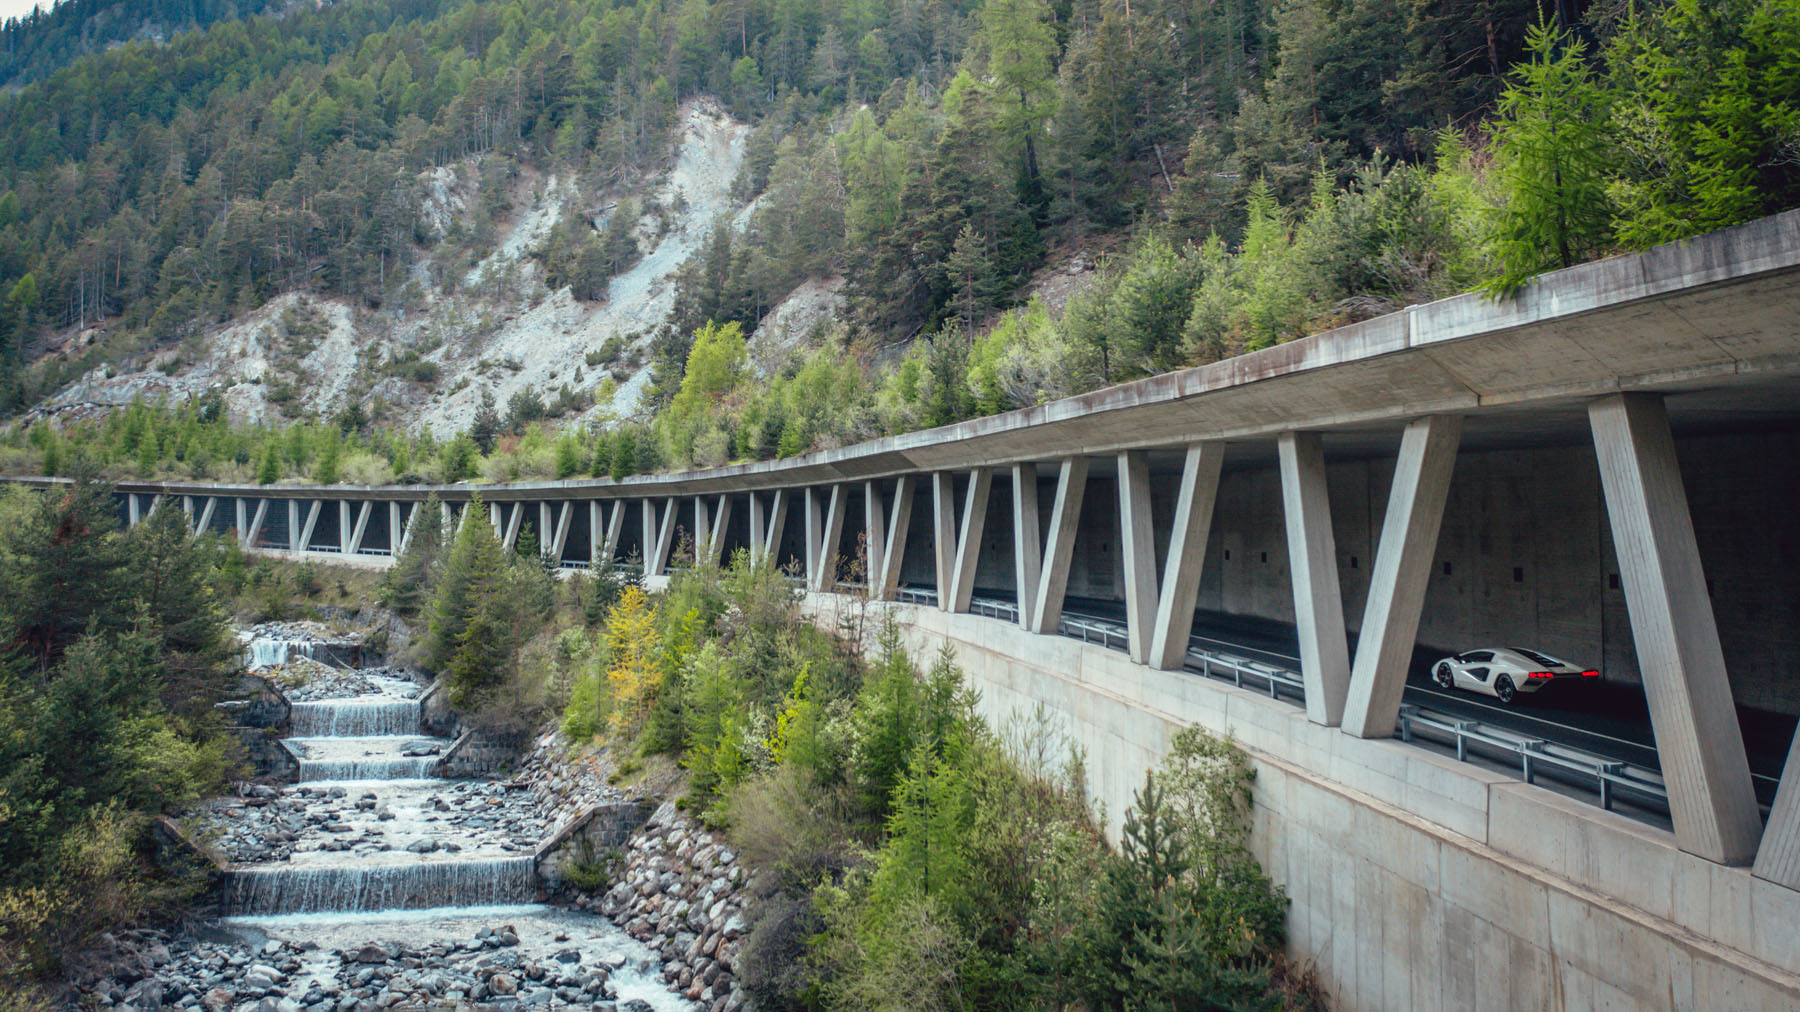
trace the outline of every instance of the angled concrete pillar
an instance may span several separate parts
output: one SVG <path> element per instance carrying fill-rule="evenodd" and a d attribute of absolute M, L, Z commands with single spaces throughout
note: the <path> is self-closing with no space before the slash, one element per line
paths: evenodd
<path fill-rule="evenodd" d="M 145 519 L 149 519 L 154 517 L 158 509 L 163 505 L 165 497 L 163 494 L 153 494 L 147 511 L 145 515 Z"/>
<path fill-rule="evenodd" d="M 248 548 L 256 547 L 260 542 L 269 503 L 268 499 L 260 499 L 257 503 L 253 518 L 247 530 L 241 529 L 240 535 L 243 547 Z"/>
<path fill-rule="evenodd" d="M 1187 447 L 1172 526 L 1171 537 L 1160 586 L 1148 663 L 1162 670 L 1177 670 L 1185 664 L 1205 555 L 1218 490 L 1224 451 L 1223 443 L 1196 443 Z"/>
<path fill-rule="evenodd" d="M 778 556 L 786 526 L 789 502 L 791 497 L 787 489 L 779 489 L 774 492 L 769 512 L 767 529 L 764 539 L 764 559 L 778 566 L 782 563 Z"/>
<path fill-rule="evenodd" d="M 309 506 L 305 522 L 301 530 L 297 551 L 303 551 L 310 550 L 314 530 L 322 508 L 323 500 L 312 500 Z"/>
<path fill-rule="evenodd" d="M 572 501 L 564 501 L 561 505 L 555 527 L 555 533 L 550 543 L 548 556 L 551 560 L 560 565 L 572 521 L 574 504 Z"/>
<path fill-rule="evenodd" d="M 1362 738 L 1388 737 L 1393 734 L 1412 657 L 1462 430 L 1461 415 L 1436 415 L 1412 421 L 1404 430 L 1375 559 L 1342 720 L 1343 731 Z"/>
<path fill-rule="evenodd" d="M 884 549 L 886 530 L 884 505 L 878 483 L 870 479 L 864 485 L 865 511 L 864 538 L 862 547 L 865 589 L 871 598 L 879 599 L 880 589 L 885 581 L 881 569 L 884 559 Z"/>
<path fill-rule="evenodd" d="M 1011 473 L 1013 516 L 1013 536 L 1016 588 L 1019 624 L 1029 629 L 1041 573 L 1043 544 L 1038 514 L 1037 473 L 1035 463 L 1014 464 Z"/>
<path fill-rule="evenodd" d="M 1125 451 L 1117 455 L 1121 549 L 1127 617 L 1129 655 L 1134 662 L 1147 663 L 1152 639 L 1152 624 L 1157 602 L 1157 575 L 1155 567 L 1154 529 L 1150 496 L 1147 454 L 1143 451 Z"/>
<path fill-rule="evenodd" d="M 194 524 L 195 534 L 203 534 L 209 529 L 217 504 L 217 496 L 208 496 L 205 500 L 199 515 Z"/>
<path fill-rule="evenodd" d="M 941 471 L 932 473 L 933 529 L 933 544 L 937 603 L 940 610 L 949 611 L 953 604 L 953 572 L 955 564 L 956 533 L 955 526 L 954 475 L 950 472 Z"/>
<path fill-rule="evenodd" d="M 595 538 L 594 545 L 604 545 L 599 561 L 603 567 L 610 567 L 616 564 L 621 540 L 625 516 L 629 504 L 624 500 L 615 500 L 609 514 L 603 541 Z"/>
<path fill-rule="evenodd" d="M 713 516 L 710 536 L 711 558 L 714 564 L 724 563 L 723 552 L 724 542 L 728 531 L 732 509 L 732 500 L 729 494 L 720 494 L 717 500 Z"/>
<path fill-rule="evenodd" d="M 522 526 L 522 521 L 526 507 L 525 502 L 514 502 L 511 507 L 505 527 L 505 532 L 502 541 L 503 548 L 509 552 L 514 551 L 516 546 L 519 532 Z"/>
<path fill-rule="evenodd" d="M 642 573 L 650 575 L 650 557 L 654 552 L 658 536 L 655 520 L 655 508 L 652 500 L 646 498 L 639 501 L 641 528 L 642 526 L 640 545 Z"/>
<path fill-rule="evenodd" d="M 843 527 L 846 486 L 833 484 L 830 491 L 830 497 L 822 519 L 817 516 L 818 498 L 809 488 L 808 516 L 809 534 L 809 546 L 816 566 L 811 570 L 810 585 L 815 592 L 828 592 L 836 587 L 839 556 L 838 549 Z M 814 543 L 811 531 L 816 528 L 818 541 Z"/>
<path fill-rule="evenodd" d="M 1060 461 L 1058 482 L 1049 523 L 1050 528 L 1037 591 L 1034 597 L 1030 631 L 1042 634 L 1058 633 L 1072 556 L 1074 541 L 1086 489 L 1089 467 L 1088 457 L 1076 456 Z"/>
<path fill-rule="evenodd" d="M 748 493 L 749 502 L 748 515 L 749 537 L 749 551 L 752 564 L 759 564 L 766 553 L 765 537 L 766 521 L 766 510 L 764 502 L 758 493 L 753 491 Z"/>
<path fill-rule="evenodd" d="M 365 500 L 357 514 L 353 529 L 344 550 L 346 554 L 355 554 L 360 551 L 368 523 L 372 512 L 373 502 L 369 500 Z"/>
<path fill-rule="evenodd" d="M 1335 727 L 1341 722 L 1350 673 L 1348 650 L 1321 440 L 1317 432 L 1283 432 L 1278 438 L 1285 521 L 1308 718 L 1316 723 Z"/>
<path fill-rule="evenodd" d="M 694 557 L 694 563 L 698 565 L 710 563 L 713 557 L 711 539 L 711 512 L 705 496 L 694 496 L 693 510 L 695 526 L 692 534 Z"/>
<path fill-rule="evenodd" d="M 903 564 L 905 547 L 909 532 L 911 515 L 916 486 L 916 476 L 903 474 L 897 478 L 894 498 L 882 552 L 880 582 L 876 595 L 879 600 L 893 600 L 897 595 Z"/>
<path fill-rule="evenodd" d="M 1753 864 L 1753 874 L 1791 889 L 1800 890 L 1800 732 L 1792 740 L 1776 796 Z"/>
<path fill-rule="evenodd" d="M 1629 393 L 1599 398 L 1588 406 L 1613 538 L 1678 847 L 1721 863 L 1746 863 L 1755 857 L 1762 828 L 1744 747 L 1664 404 L 1660 395 Z"/>
<path fill-rule="evenodd" d="M 653 576 L 660 576 L 666 572 L 674 541 L 678 510 L 677 500 L 673 497 L 668 497 L 664 505 L 660 526 L 656 534 L 652 559 L 646 560 L 646 574 Z"/>
<path fill-rule="evenodd" d="M 820 562 L 818 555 L 818 547 L 821 543 L 823 522 L 823 503 L 817 488 L 809 487 L 804 490 L 803 509 L 804 563 L 807 589 L 814 589 L 818 585 Z"/>
<path fill-rule="evenodd" d="M 952 612 L 968 612 L 971 603 L 993 473 L 993 468 L 976 468 L 971 473 L 962 513 L 962 519 L 956 544 L 955 565 L 952 575 Z"/>

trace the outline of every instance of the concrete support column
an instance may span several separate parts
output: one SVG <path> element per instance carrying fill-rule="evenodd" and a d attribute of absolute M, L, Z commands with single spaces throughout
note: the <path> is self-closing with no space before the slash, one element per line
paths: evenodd
<path fill-rule="evenodd" d="M 1053 634 L 1058 632 L 1072 556 L 1074 541 L 1086 489 L 1089 467 L 1088 457 L 1067 457 L 1060 463 L 1058 482 L 1049 523 L 1050 529 L 1037 592 L 1034 597 L 1032 619 L 1028 628 L 1034 633 Z"/>
<path fill-rule="evenodd" d="M 502 540 L 502 547 L 509 552 L 514 551 L 522 524 L 522 520 L 526 506 L 525 502 L 514 502 L 511 507 Z"/>
<path fill-rule="evenodd" d="M 388 548 L 391 556 L 398 556 L 404 547 L 404 530 L 402 526 L 402 508 L 398 500 L 388 502 Z"/>
<path fill-rule="evenodd" d="M 308 509 L 306 519 L 302 527 L 296 551 L 309 551 L 312 540 L 312 536 L 322 509 L 323 500 L 312 500 Z"/>
<path fill-rule="evenodd" d="M 1364 738 L 1389 737 L 1394 731 L 1414 648 L 1462 428 L 1461 415 L 1436 415 L 1410 422 L 1404 432 L 1389 495 L 1342 720 L 1343 731 Z"/>
<path fill-rule="evenodd" d="M 193 495 L 184 494 L 181 497 L 182 508 L 191 529 L 193 525 L 195 517 L 195 503 Z"/>
<path fill-rule="evenodd" d="M 1029 628 L 1041 574 L 1043 544 L 1039 521 L 1036 465 L 1029 463 L 1014 464 L 1011 471 L 1013 514 L 1013 537 L 1018 618 L 1022 627 Z"/>
<path fill-rule="evenodd" d="M 548 556 L 551 560 L 560 565 L 572 521 L 574 504 L 572 501 L 564 501 L 561 506 L 555 528 L 555 533 L 549 547 Z"/>
<path fill-rule="evenodd" d="M 937 603 L 940 610 L 949 611 L 953 603 L 952 591 L 956 538 L 955 524 L 954 477 L 951 472 L 933 472 L 932 478 L 933 522 L 933 545 Z"/>
<path fill-rule="evenodd" d="M 628 504 L 625 500 L 615 500 L 609 515 L 603 541 L 597 537 L 591 544 L 604 546 L 598 561 L 601 566 L 610 567 L 616 564 L 618 552 L 622 537 L 622 531 Z"/>
<path fill-rule="evenodd" d="M 886 529 L 884 505 L 878 483 L 872 480 L 864 483 L 865 507 L 865 521 L 862 551 L 863 556 L 865 589 L 871 598 L 879 599 L 880 588 L 885 580 L 880 568 L 884 562 L 884 549 Z"/>
<path fill-rule="evenodd" d="M 1218 490 L 1224 452 L 1223 443 L 1196 443 L 1187 447 L 1172 526 L 1170 543 L 1163 571 L 1148 663 L 1161 670 L 1177 670 L 1185 664 L 1205 555 Z"/>
<path fill-rule="evenodd" d="M 1308 719 L 1326 726 L 1337 726 L 1341 722 L 1350 675 L 1350 667 L 1321 439 L 1317 432 L 1285 432 L 1278 439 L 1285 520 Z"/>
<path fill-rule="evenodd" d="M 665 573 L 674 540 L 678 509 L 675 497 L 668 497 L 665 502 L 660 527 L 656 534 L 652 558 L 646 559 L 646 575 L 659 576 Z M 652 514 L 654 507 L 646 500 L 646 518 Z"/>
<path fill-rule="evenodd" d="M 774 492 L 768 517 L 766 533 L 764 537 L 764 559 L 780 565 L 778 554 L 786 527 L 789 502 L 791 497 L 787 489 L 779 489 Z"/>
<path fill-rule="evenodd" d="M 262 529 L 263 529 L 270 500 L 260 499 L 257 504 L 253 519 L 247 530 L 239 529 L 243 547 L 248 548 L 256 547 L 260 541 Z"/>
<path fill-rule="evenodd" d="M 125 493 L 127 510 L 128 528 L 136 527 L 141 521 L 141 508 L 137 493 Z"/>
<path fill-rule="evenodd" d="M 1148 472 L 1148 455 L 1143 451 L 1125 451 L 1117 455 L 1121 547 L 1127 618 L 1129 655 L 1135 663 L 1147 663 L 1152 642 L 1152 620 L 1158 597 L 1153 521 Z"/>
<path fill-rule="evenodd" d="M 1796 733 L 1791 743 L 1776 796 L 1753 864 L 1753 875 L 1792 889 L 1800 890 L 1800 733 Z"/>
<path fill-rule="evenodd" d="M 302 532 L 298 500 L 288 499 L 287 551 L 292 552 L 301 551 L 304 544 L 301 536 Z"/>
<path fill-rule="evenodd" d="M 713 556 L 711 540 L 712 525 L 710 508 L 705 496 L 696 495 L 693 502 L 694 528 L 692 535 L 694 565 L 710 564 Z"/>
<path fill-rule="evenodd" d="M 766 527 L 766 510 L 763 501 L 757 492 L 748 492 L 749 504 L 748 524 L 749 528 L 749 551 L 752 564 L 759 564 L 766 555 L 765 531 Z"/>
<path fill-rule="evenodd" d="M 822 565 L 818 556 L 823 534 L 823 505 L 817 488 L 809 487 L 804 491 L 803 522 L 805 579 L 808 590 L 816 590 L 820 581 L 819 571 Z"/>
<path fill-rule="evenodd" d="M 495 539 L 505 545 L 506 541 L 505 528 L 505 504 L 497 501 L 488 504 L 488 515 Z M 518 507 L 515 503 L 513 508 L 515 513 Z"/>
<path fill-rule="evenodd" d="M 650 499 L 639 500 L 641 527 L 641 557 L 642 572 L 646 575 L 650 575 L 650 556 L 654 554 L 654 549 L 657 538 L 655 519 L 655 507 Z"/>
<path fill-rule="evenodd" d="M 337 549 L 340 554 L 347 554 L 350 550 L 350 537 L 352 529 L 352 511 L 350 502 L 346 500 L 338 500 L 339 526 L 339 538 Z"/>
<path fill-rule="evenodd" d="M 355 554 L 360 551 L 372 511 L 373 501 L 365 500 L 357 514 L 357 518 L 344 550 L 346 554 Z"/>
<path fill-rule="evenodd" d="M 1762 828 L 1745 751 L 1664 404 L 1660 395 L 1629 393 L 1599 398 L 1588 405 L 1611 529 L 1678 845 L 1688 852 L 1729 865 L 1748 862 L 1756 855 Z"/>
<path fill-rule="evenodd" d="M 538 522 L 537 526 L 538 540 L 538 550 L 540 557 L 549 557 L 553 538 L 553 531 L 551 519 L 551 509 L 548 500 L 538 503 Z"/>
<path fill-rule="evenodd" d="M 833 485 L 831 489 L 828 506 L 824 514 L 816 545 L 811 540 L 813 534 L 809 533 L 809 549 L 813 552 L 816 568 L 811 570 L 811 589 L 816 592 L 828 592 L 835 589 L 839 557 L 838 548 L 842 533 L 846 487 L 842 485 Z M 809 531 L 814 527 L 817 516 L 818 496 L 809 488 L 808 520 Z"/>
<path fill-rule="evenodd" d="M 247 500 L 241 496 L 235 498 L 235 521 L 234 528 L 237 532 L 240 546 L 247 546 L 249 542 L 246 537 L 246 531 L 249 518 L 248 515 Z"/>
<path fill-rule="evenodd" d="M 993 468 L 976 468 L 971 472 L 956 544 L 955 567 L 953 571 L 951 592 L 953 612 L 962 613 L 969 610 L 982 538 L 993 473 Z"/>
<path fill-rule="evenodd" d="M 732 509 L 732 500 L 729 494 L 721 494 L 718 498 L 712 519 L 712 524 L 710 537 L 711 557 L 714 564 L 723 564 L 723 554 L 724 542 L 728 531 Z"/>
<path fill-rule="evenodd" d="M 896 487 L 881 559 L 879 583 L 875 595 L 878 600 L 892 600 L 897 596 L 916 486 L 916 476 L 903 474 L 896 479 Z"/>

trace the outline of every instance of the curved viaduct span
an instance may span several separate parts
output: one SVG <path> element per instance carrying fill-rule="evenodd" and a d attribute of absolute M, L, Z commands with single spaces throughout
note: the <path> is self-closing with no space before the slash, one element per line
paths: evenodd
<path fill-rule="evenodd" d="M 507 543 L 531 526 L 545 552 L 571 567 L 637 558 L 654 580 L 676 560 L 740 550 L 794 564 L 820 613 L 873 597 L 922 645 L 952 642 L 993 719 L 1044 703 L 1086 750 L 1094 792 L 1112 830 L 1173 729 L 1193 722 L 1237 737 L 1258 763 L 1255 848 L 1291 897 L 1292 948 L 1315 961 L 1340 1008 L 1796 1008 L 1800 994 L 1800 760 L 1788 757 L 1800 678 L 1800 211 L 1697 239 L 1551 274 L 1510 302 L 1455 297 L 1219 363 L 1002 415 L 786 460 L 625 479 L 474 486 L 320 487 L 128 482 L 119 486 L 127 522 L 174 500 L 203 528 L 235 531 L 247 547 L 380 558 L 398 550 L 428 494 L 456 514 L 478 492 Z M 1605 676 L 1509 709 L 1432 689 L 1415 661 L 1443 651 L 1515 643 L 1598 666 Z"/>

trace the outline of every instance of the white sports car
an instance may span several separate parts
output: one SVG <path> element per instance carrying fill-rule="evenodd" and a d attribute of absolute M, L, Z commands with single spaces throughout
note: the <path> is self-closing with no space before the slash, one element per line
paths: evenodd
<path fill-rule="evenodd" d="M 1586 670 L 1537 651 L 1523 648 L 1484 648 L 1441 659 L 1432 667 L 1432 680 L 1443 689 L 1459 688 L 1493 696 L 1509 704 L 1518 693 L 1533 693 L 1557 679 L 1598 678 L 1597 670 Z"/>

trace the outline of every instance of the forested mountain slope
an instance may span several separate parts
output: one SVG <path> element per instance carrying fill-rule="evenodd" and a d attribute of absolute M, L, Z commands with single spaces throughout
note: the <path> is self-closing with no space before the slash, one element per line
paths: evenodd
<path fill-rule="evenodd" d="M 1539 270 L 1744 220 L 1800 202 L 1800 0 L 1620 4 L 1510 0 L 857 0 L 462 0 L 367 0 L 214 24 L 204 31 L 84 57 L 0 104 L 0 410 L 30 413 L 9 431 L 15 468 L 80 450 L 141 472 L 309 475 L 322 447 L 349 434 L 359 476 L 606 472 L 774 455 L 991 412 L 1273 343 L 1480 285 L 1501 296 Z M 140 394 L 172 405 L 83 425 Z M 446 459 L 444 439 L 460 432 L 474 445 Z"/>
<path fill-rule="evenodd" d="M 221 21 L 304 7 L 316 7 L 319 0 L 61 0 L 52 7 L 49 2 L 21 17 L 9 18 L 0 24 L 0 85 L 18 85 L 42 79 L 82 55 L 101 52 L 113 46 L 134 40 L 164 41 L 180 33 Z"/>

